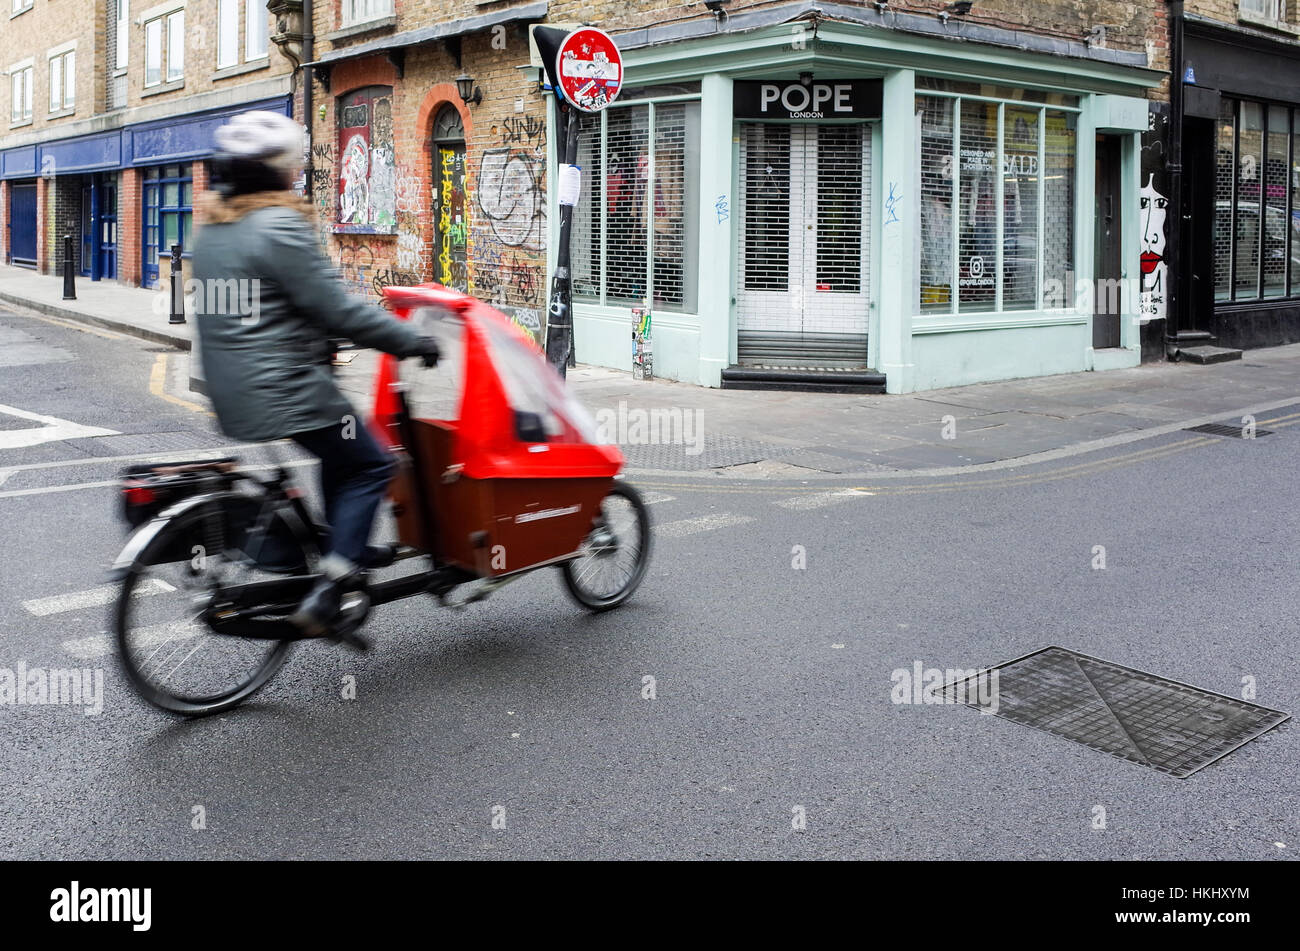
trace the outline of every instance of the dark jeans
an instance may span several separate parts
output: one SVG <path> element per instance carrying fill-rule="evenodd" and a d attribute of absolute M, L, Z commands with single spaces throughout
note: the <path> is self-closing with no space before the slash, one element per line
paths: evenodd
<path fill-rule="evenodd" d="M 290 438 L 321 460 L 320 479 L 330 537 L 325 554 L 332 552 L 356 564 L 361 563 L 377 510 L 396 468 L 391 456 L 377 444 L 364 424 L 359 419 L 346 429 L 340 424 L 295 434 Z"/>

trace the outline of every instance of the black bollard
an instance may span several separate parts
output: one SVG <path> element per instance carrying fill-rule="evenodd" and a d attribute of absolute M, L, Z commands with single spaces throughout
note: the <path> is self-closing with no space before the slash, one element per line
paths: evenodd
<path fill-rule="evenodd" d="M 64 240 L 63 300 L 76 300 L 74 265 L 75 267 L 74 252 L 74 237 L 69 233 Z"/>
<path fill-rule="evenodd" d="M 173 244 L 171 248 L 171 266 L 170 270 L 171 278 L 171 309 L 169 319 L 169 324 L 182 324 L 186 322 L 184 311 L 184 292 L 182 276 L 182 253 L 180 244 Z"/>

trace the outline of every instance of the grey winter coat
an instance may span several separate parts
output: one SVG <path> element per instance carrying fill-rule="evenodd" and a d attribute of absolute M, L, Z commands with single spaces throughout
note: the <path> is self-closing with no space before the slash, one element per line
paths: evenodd
<path fill-rule="evenodd" d="M 329 365 L 333 353 L 328 337 L 346 337 L 358 344 L 401 356 L 416 356 L 422 348 L 418 333 L 386 311 L 347 294 L 322 251 L 310 223 L 311 207 L 292 192 L 264 192 L 220 200 L 214 194 L 201 209 L 202 220 L 192 252 L 195 316 L 207 389 L 222 431 L 235 439 L 265 441 L 340 423 L 342 417 L 356 412 L 334 383 Z"/>

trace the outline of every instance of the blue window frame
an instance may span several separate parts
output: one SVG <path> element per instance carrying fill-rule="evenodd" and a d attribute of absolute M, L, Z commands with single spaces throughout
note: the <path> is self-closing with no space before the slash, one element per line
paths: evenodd
<path fill-rule="evenodd" d="M 143 171 L 142 193 L 143 211 L 143 282 L 146 287 L 156 286 L 159 281 L 162 258 L 170 255 L 172 246 L 179 243 L 183 257 L 188 257 L 187 244 L 192 228 L 192 166 L 186 163 L 152 167 Z"/>

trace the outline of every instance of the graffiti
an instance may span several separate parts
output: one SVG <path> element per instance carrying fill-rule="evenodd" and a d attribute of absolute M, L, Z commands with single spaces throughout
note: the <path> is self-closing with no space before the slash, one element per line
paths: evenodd
<path fill-rule="evenodd" d="M 479 206 L 489 223 L 497 241 L 509 247 L 535 251 L 541 251 L 546 222 L 544 191 L 545 160 L 526 153 L 501 148 L 484 151 L 480 160 L 477 190 Z"/>
<path fill-rule="evenodd" d="M 348 290 L 368 298 L 373 296 L 373 287 L 370 273 L 375 269 L 374 253 L 368 245 L 363 243 L 339 244 L 339 269 L 341 278 Z"/>
<path fill-rule="evenodd" d="M 373 103 L 372 140 L 379 146 L 391 149 L 393 145 L 393 133 L 391 99 L 386 97 L 375 99 Z"/>
<path fill-rule="evenodd" d="M 1166 235 L 1167 198 L 1156 190 L 1154 183 L 1154 174 L 1148 174 L 1146 183 L 1140 191 L 1141 225 L 1141 251 L 1140 264 L 1142 277 L 1141 282 L 1142 287 L 1140 308 L 1143 319 L 1163 318 L 1165 314 L 1165 304 L 1167 265 L 1164 258 Z"/>
<path fill-rule="evenodd" d="M 501 127 L 502 145 L 507 145 L 525 143 L 532 144 L 535 150 L 540 152 L 545 146 L 545 136 L 546 124 L 543 118 L 527 116 L 505 118 Z"/>
<path fill-rule="evenodd" d="M 396 262 L 398 269 L 411 272 L 418 272 L 422 271 L 420 263 L 422 249 L 422 242 L 419 234 L 406 230 L 402 230 L 399 223 L 399 230 L 396 247 Z"/>
<path fill-rule="evenodd" d="M 381 269 L 376 273 L 371 282 L 372 288 L 376 296 L 381 296 L 384 288 L 394 286 L 413 286 L 422 282 L 417 274 L 394 269 Z"/>
<path fill-rule="evenodd" d="M 900 220 L 897 213 L 899 204 L 901 201 L 901 193 L 897 193 L 897 182 L 891 182 L 889 186 L 889 194 L 885 203 L 885 208 L 887 216 L 883 224 L 898 223 Z"/>
<path fill-rule="evenodd" d="M 715 202 L 715 209 L 717 216 L 717 224 L 725 223 L 729 218 L 729 207 L 728 200 L 726 195 L 720 195 Z"/>
<path fill-rule="evenodd" d="M 514 324 L 524 330 L 535 344 L 540 340 L 542 330 L 539 312 L 536 308 L 518 307 L 512 307 L 504 311 L 511 319 Z"/>
<path fill-rule="evenodd" d="M 380 229 L 391 229 L 396 225 L 395 212 L 395 168 L 392 149 L 388 147 L 379 147 L 371 150 L 371 165 L 367 214 L 369 223 Z"/>
<path fill-rule="evenodd" d="M 340 126 L 344 128 L 350 128 L 366 126 L 368 117 L 368 111 L 365 102 L 343 107 Z"/>
<path fill-rule="evenodd" d="M 368 180 L 369 156 L 364 137 L 359 134 L 351 137 L 345 147 L 339 169 L 340 195 L 339 223 L 365 223 L 369 197 Z"/>
<path fill-rule="evenodd" d="M 423 209 L 422 200 L 422 190 L 418 176 L 404 174 L 397 177 L 394 184 L 395 198 L 395 210 L 399 213 L 419 214 Z"/>

